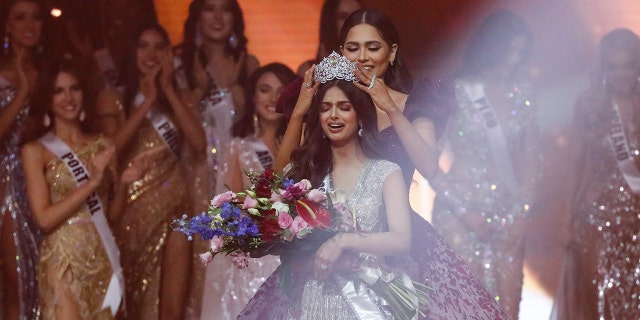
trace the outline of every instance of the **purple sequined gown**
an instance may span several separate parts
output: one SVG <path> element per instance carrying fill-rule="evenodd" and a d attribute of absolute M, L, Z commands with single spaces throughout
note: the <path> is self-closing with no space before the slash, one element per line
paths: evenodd
<path fill-rule="evenodd" d="M 40 233 L 33 219 L 29 210 L 23 171 L 20 156 L 20 139 L 28 112 L 28 108 L 22 108 L 7 136 L 0 141 L 0 190 L 2 198 L 0 205 L 0 227 L 5 219 L 5 215 L 9 213 L 13 231 L 13 238 L 17 253 L 18 280 L 20 303 L 20 319 L 29 320 L 38 318 L 39 314 L 37 272 L 36 268 L 38 261 L 38 243 L 41 238 Z M 0 109 L 4 109 L 15 97 L 16 89 L 5 79 L 0 76 Z"/>

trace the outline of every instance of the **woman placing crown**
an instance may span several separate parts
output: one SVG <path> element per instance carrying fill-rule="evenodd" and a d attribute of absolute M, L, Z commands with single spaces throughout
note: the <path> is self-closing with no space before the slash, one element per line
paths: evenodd
<path fill-rule="evenodd" d="M 339 233 L 320 245 L 314 255 L 291 258 L 289 254 L 281 256 L 282 264 L 257 292 L 238 319 L 436 319 L 447 317 L 444 312 L 432 312 L 432 296 L 439 302 L 445 298 L 455 301 L 456 296 L 465 295 L 466 305 L 459 304 L 451 308 L 451 313 L 475 319 L 502 319 L 504 316 L 475 279 L 467 273 L 467 277 L 448 282 L 450 286 L 458 290 L 456 295 L 445 297 L 450 291 L 434 292 L 424 289 L 422 281 L 429 279 L 412 255 L 412 225 L 407 190 L 400 167 L 394 163 L 383 159 L 384 150 L 380 146 L 375 105 L 370 96 L 352 84 L 359 80 L 354 74 L 358 65 L 334 52 L 315 67 L 313 88 L 318 90 L 310 103 L 303 145 L 294 151 L 286 174 L 295 180 L 305 178 L 310 180 L 313 186 L 325 190 L 331 195 L 333 204 L 342 203 L 350 210 L 354 222 L 347 232 Z M 403 308 L 394 295 L 382 287 L 395 281 L 403 281 L 394 292 L 407 298 Z M 461 268 L 453 264 L 440 266 L 445 270 Z"/>
<path fill-rule="evenodd" d="M 377 147 L 387 159 L 398 164 L 402 170 L 406 187 L 410 184 L 415 170 L 427 178 L 432 177 L 438 168 L 434 126 L 431 120 L 432 111 L 412 101 L 407 94 L 411 88 L 411 77 L 399 59 L 398 33 L 391 21 L 383 13 L 373 10 L 358 10 L 348 17 L 341 32 L 342 51 L 346 58 L 356 64 L 359 83 L 352 84 L 362 92 L 368 94 L 375 105 L 376 121 L 380 142 Z M 430 224 L 416 213 L 412 213 L 410 217 L 412 230 L 412 256 L 419 264 L 418 277 L 434 289 L 429 298 L 428 315 L 429 319 L 500 319 L 504 317 L 493 300 L 483 288 L 464 263 L 440 238 Z M 279 150 L 276 166 L 282 168 L 289 160 L 291 152 L 300 142 L 304 118 L 310 108 L 315 93 L 321 85 L 319 80 L 314 83 L 312 75 L 317 67 L 313 67 L 306 72 L 297 102 L 291 113 L 291 119 Z"/>

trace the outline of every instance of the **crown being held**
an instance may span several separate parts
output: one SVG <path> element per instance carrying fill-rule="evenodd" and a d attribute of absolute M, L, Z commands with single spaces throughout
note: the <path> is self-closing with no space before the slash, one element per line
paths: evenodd
<path fill-rule="evenodd" d="M 354 73 L 357 68 L 356 63 L 350 61 L 346 58 L 333 51 L 328 57 L 323 58 L 321 62 L 316 67 L 314 73 L 314 80 L 323 83 L 331 80 L 338 79 L 354 82 L 360 81 Z"/>

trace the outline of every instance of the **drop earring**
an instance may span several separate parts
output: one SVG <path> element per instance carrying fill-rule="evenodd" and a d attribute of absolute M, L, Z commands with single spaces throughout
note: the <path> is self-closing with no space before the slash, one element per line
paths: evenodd
<path fill-rule="evenodd" d="M 43 123 L 44 127 L 48 128 L 51 124 L 51 120 L 49 115 L 47 114 L 49 113 L 46 113 L 43 118 Z"/>
<path fill-rule="evenodd" d="M 197 27 L 196 30 L 195 38 L 194 40 L 196 47 L 200 47 L 202 45 L 203 41 L 203 37 L 199 27 Z"/>
<path fill-rule="evenodd" d="M 228 42 L 232 49 L 236 49 L 238 45 L 238 40 L 236 35 L 234 31 L 229 37 L 228 40 Z"/>
<path fill-rule="evenodd" d="M 363 135 L 363 130 L 362 123 L 359 123 L 359 128 L 358 133 L 357 133 L 359 137 L 362 137 Z"/>
<path fill-rule="evenodd" d="M 86 119 L 86 114 L 85 110 L 82 110 L 79 115 L 79 120 L 80 122 L 84 122 Z"/>
<path fill-rule="evenodd" d="M 10 40 L 7 32 L 5 32 L 3 40 L 3 52 L 5 56 L 8 55 L 9 51 L 10 44 Z"/>
<path fill-rule="evenodd" d="M 259 125 L 259 120 L 257 114 L 254 114 L 253 117 L 253 124 L 254 134 L 255 136 L 259 136 L 260 132 L 258 131 L 260 130 Z"/>

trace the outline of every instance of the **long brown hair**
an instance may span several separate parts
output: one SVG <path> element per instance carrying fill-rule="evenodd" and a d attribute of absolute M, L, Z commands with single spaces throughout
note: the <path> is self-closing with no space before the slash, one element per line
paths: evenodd
<path fill-rule="evenodd" d="M 336 87 L 343 91 L 353 106 L 359 121 L 362 125 L 362 135 L 360 139 L 360 143 L 363 151 L 366 156 L 373 159 L 383 159 L 378 135 L 376 111 L 375 106 L 369 95 L 356 87 L 352 83 L 342 80 L 335 80 L 321 84 L 313 99 L 307 118 L 307 123 L 304 133 L 304 143 L 292 153 L 291 157 L 293 166 L 287 175 L 296 180 L 306 178 L 315 186 L 319 185 L 332 168 L 332 160 L 331 143 L 325 136 L 319 119 L 320 107 L 327 91 L 332 87 Z"/>
<path fill-rule="evenodd" d="M 98 133 L 100 126 L 94 108 L 96 90 L 87 88 L 83 75 L 71 60 L 62 58 L 54 58 L 46 63 L 39 75 L 36 84 L 35 90 L 38 94 L 33 97 L 25 130 L 21 142 L 26 143 L 38 139 L 54 127 L 53 115 L 51 111 L 53 100 L 55 84 L 58 77 L 61 73 L 66 73 L 71 75 L 76 78 L 81 88 L 83 95 L 83 100 L 82 107 L 86 115 L 86 119 L 80 123 L 80 127 L 83 133 L 94 134 Z M 50 119 L 50 126 L 44 127 L 44 118 L 47 114 Z"/>

